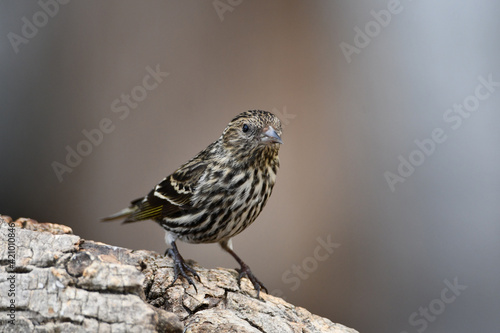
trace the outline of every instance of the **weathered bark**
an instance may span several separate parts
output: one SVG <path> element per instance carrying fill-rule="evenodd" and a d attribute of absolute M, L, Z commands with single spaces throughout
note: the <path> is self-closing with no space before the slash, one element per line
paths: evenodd
<path fill-rule="evenodd" d="M 168 289 L 173 279 L 172 259 L 149 251 L 134 251 L 97 242 L 84 240 L 73 234 L 71 228 L 57 224 L 41 223 L 28 219 L 19 219 L 14 222 L 7 216 L 0 216 L 0 326 L 4 332 L 184 332 L 320 332 L 353 333 L 357 331 L 312 314 L 303 308 L 294 306 L 277 297 L 261 293 L 262 300 L 256 299 L 254 290 L 247 280 L 243 278 L 241 290 L 236 283 L 237 272 L 230 269 L 206 269 L 193 264 L 201 278 L 201 282 L 196 281 L 197 291 L 181 279 Z M 10 265 L 8 246 L 15 245 L 15 265 Z M 10 322 L 12 314 L 16 315 L 14 325 Z M 14 289 L 15 298 L 7 295 Z M 10 302 L 13 298 L 15 303 L 15 312 Z M 16 228 L 9 230 L 9 223 Z"/>

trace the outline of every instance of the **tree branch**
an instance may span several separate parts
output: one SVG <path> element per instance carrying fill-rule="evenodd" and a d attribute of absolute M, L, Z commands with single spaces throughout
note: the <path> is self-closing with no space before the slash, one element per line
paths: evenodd
<path fill-rule="evenodd" d="M 197 283 L 198 292 L 181 279 L 168 289 L 173 279 L 173 264 L 171 259 L 150 251 L 134 251 L 97 242 L 84 240 L 73 234 L 71 228 L 59 224 L 39 223 L 30 219 L 21 218 L 14 222 L 8 216 L 0 216 L 0 326 L 14 332 L 54 332 L 239 332 L 316 332 L 357 333 L 353 330 L 312 314 L 305 309 L 294 306 L 277 297 L 261 293 L 261 300 L 255 298 L 255 291 L 247 280 L 243 278 L 241 291 L 237 284 L 237 272 L 230 269 L 205 269 L 193 263 L 202 281 Z M 15 263 L 9 260 L 15 255 Z"/>

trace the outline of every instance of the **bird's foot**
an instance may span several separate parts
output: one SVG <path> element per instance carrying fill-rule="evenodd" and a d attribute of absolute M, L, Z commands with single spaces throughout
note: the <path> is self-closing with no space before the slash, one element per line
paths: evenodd
<path fill-rule="evenodd" d="M 168 248 L 164 255 L 169 255 L 173 259 L 174 263 L 174 281 L 166 288 L 169 288 L 174 285 L 180 275 L 186 279 L 189 284 L 193 286 L 197 293 L 197 289 L 195 284 L 191 277 L 186 273 L 190 272 L 195 278 L 197 278 L 200 283 L 201 281 L 200 277 L 194 269 L 187 264 L 185 262 L 183 258 L 177 250 L 176 248 Z"/>
<path fill-rule="evenodd" d="M 260 290 L 264 290 L 267 294 L 269 292 L 268 291 L 261 281 L 259 281 L 251 271 L 249 266 L 242 262 L 240 263 L 241 267 L 238 269 L 236 269 L 239 274 L 238 279 L 238 284 L 241 288 L 241 279 L 244 275 L 245 276 L 251 281 L 254 287 L 257 292 L 257 297 L 259 300 L 260 296 Z"/>

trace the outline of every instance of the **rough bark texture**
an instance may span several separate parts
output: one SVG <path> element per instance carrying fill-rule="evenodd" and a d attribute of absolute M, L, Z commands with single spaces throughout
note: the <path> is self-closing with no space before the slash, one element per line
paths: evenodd
<path fill-rule="evenodd" d="M 8 216 L 0 216 L 0 325 L 2 332 L 241 332 L 245 333 L 280 332 L 319 332 L 356 333 L 356 331 L 313 314 L 302 308 L 294 306 L 277 297 L 261 293 L 262 299 L 256 299 L 254 290 L 247 280 L 243 279 L 241 289 L 237 286 L 236 271 L 229 269 L 205 269 L 193 263 L 201 278 L 201 282 L 196 281 L 197 291 L 181 279 L 168 289 L 173 279 L 172 259 L 149 251 L 134 251 L 97 242 L 84 240 L 73 234 L 71 228 L 61 225 L 39 222 L 23 218 L 13 222 Z M 12 313 L 10 303 L 13 298 L 7 296 L 14 280 L 15 294 L 15 324 L 9 323 Z M 8 244 L 15 244 L 15 265 L 9 265 Z M 15 237 L 7 243 L 7 235 L 14 230 Z M 9 223 L 16 226 L 9 231 Z"/>

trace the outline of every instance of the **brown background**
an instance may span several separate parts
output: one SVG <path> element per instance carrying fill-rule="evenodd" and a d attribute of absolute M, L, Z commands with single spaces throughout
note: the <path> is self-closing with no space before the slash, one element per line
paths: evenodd
<path fill-rule="evenodd" d="M 499 115 L 500 92 L 496 91 L 455 131 L 442 118 L 446 110 L 475 92 L 479 75 L 500 81 L 499 5 L 489 1 L 421 1 L 401 1 L 402 10 L 348 63 L 339 46 L 342 41 L 354 45 L 355 28 L 374 20 L 369 11 L 387 9 L 388 1 L 243 1 L 219 17 L 211 1 L 74 1 L 63 6 L 16 54 L 7 36 L 11 32 L 21 35 L 24 16 L 30 21 L 41 8 L 36 2 L 3 1 L 0 6 L 0 103 L 0 213 L 66 224 L 82 237 L 135 249 L 165 250 L 162 230 L 151 221 L 129 225 L 99 223 L 99 219 L 124 207 L 129 201 L 147 193 L 157 182 L 218 137 L 229 120 L 240 111 L 258 108 L 287 114 L 281 152 L 282 167 L 270 202 L 255 224 L 234 240 L 235 248 L 272 291 L 282 293 L 288 301 L 364 332 L 415 332 L 422 326 L 412 326 L 408 316 L 440 298 L 446 279 L 468 287 L 427 326 L 425 332 L 492 332 L 500 327 L 499 267 L 500 239 Z M 397 173 L 399 154 L 407 158 L 416 148 L 414 141 L 428 139 L 435 128 L 442 128 L 448 138 L 392 193 L 383 175 L 387 171 Z M 67 146 L 75 148 L 84 137 L 81 131 L 95 129 L 103 118 L 110 118 L 115 128 L 60 183 L 51 166 L 54 161 L 64 163 Z M 122 121 L 111 109 L 111 103 L 142 83 L 147 66 L 156 67 L 171 74 Z M 236 263 L 216 246 L 179 244 L 182 254 L 208 267 L 236 267 Z M 324 261 L 312 261 L 319 239 L 329 238 L 340 246 Z M 310 264 L 301 276 L 298 288 L 285 277 L 295 276 L 292 268 Z"/>

